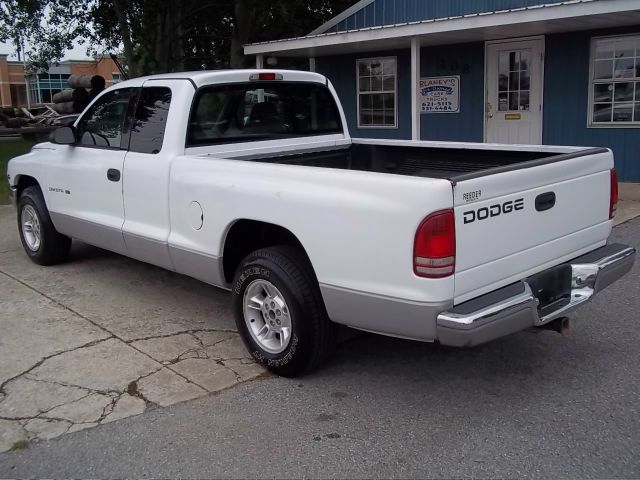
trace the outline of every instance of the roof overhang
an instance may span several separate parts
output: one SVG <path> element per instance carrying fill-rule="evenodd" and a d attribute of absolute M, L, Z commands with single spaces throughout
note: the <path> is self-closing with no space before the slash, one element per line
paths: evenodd
<path fill-rule="evenodd" d="M 640 24 L 640 2 L 636 0 L 575 0 L 532 7 L 393 25 L 373 27 L 343 32 L 331 33 L 245 45 L 244 50 L 245 55 L 305 56 L 316 57 L 328 55 L 408 48 L 412 38 L 418 37 L 423 46 L 495 40 L 506 38 L 615 27 Z"/>

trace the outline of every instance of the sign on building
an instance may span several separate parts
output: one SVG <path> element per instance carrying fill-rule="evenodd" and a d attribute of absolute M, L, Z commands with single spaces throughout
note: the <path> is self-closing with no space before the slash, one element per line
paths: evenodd
<path fill-rule="evenodd" d="M 420 79 L 418 91 L 418 99 L 421 113 L 460 113 L 460 107 L 459 99 L 460 93 L 460 76 L 449 76 L 447 77 L 429 77 Z"/>

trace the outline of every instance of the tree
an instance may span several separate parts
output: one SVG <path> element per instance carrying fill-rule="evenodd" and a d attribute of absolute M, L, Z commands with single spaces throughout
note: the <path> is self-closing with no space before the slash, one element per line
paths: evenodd
<path fill-rule="evenodd" d="M 130 75 L 176 71 L 187 69 L 222 68 L 248 66 L 252 61 L 243 55 L 242 46 L 247 43 L 304 35 L 357 0 L 322 0 L 311 2 L 300 0 L 111 0 L 7 0 L 0 3 L 0 40 L 13 42 L 17 45 L 24 40 L 32 47 L 29 53 L 30 60 L 40 65 L 59 60 L 75 41 L 88 41 L 91 53 L 102 51 L 121 51 Z"/>
<path fill-rule="evenodd" d="M 37 66 L 43 66 L 54 60 L 61 58 L 67 50 L 73 48 L 73 41 L 83 42 L 88 38 L 93 38 L 89 27 L 91 19 L 89 12 L 86 10 L 87 0 L 57 0 L 53 1 L 33 0 L 3 0 L 0 4 L 0 41 L 6 42 L 10 41 L 20 51 L 25 44 L 32 46 L 26 53 L 30 61 Z"/>

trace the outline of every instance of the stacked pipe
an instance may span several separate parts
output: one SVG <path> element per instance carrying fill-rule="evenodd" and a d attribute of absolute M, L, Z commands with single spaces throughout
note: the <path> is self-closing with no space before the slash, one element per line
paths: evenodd
<path fill-rule="evenodd" d="M 71 114 L 81 112 L 87 104 L 89 100 L 89 94 L 88 90 L 91 89 L 91 76 L 87 75 L 71 75 L 68 79 L 68 83 L 71 88 L 64 90 L 53 95 L 52 100 L 54 105 L 52 107 L 58 114 Z"/>

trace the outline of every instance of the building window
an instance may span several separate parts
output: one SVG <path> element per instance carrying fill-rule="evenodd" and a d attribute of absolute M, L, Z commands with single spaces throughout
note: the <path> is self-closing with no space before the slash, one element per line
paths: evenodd
<path fill-rule="evenodd" d="M 589 105 L 591 126 L 623 126 L 627 125 L 640 126 L 640 34 L 598 38 L 593 39 L 591 49 L 591 62 L 590 99 Z"/>
<path fill-rule="evenodd" d="M 397 128 L 397 61 L 395 57 L 387 58 L 362 59 L 357 61 L 358 83 L 358 127 L 378 127 Z"/>
<path fill-rule="evenodd" d="M 123 81 L 122 76 L 120 73 L 112 73 L 112 84 L 116 84 L 121 82 Z"/>

